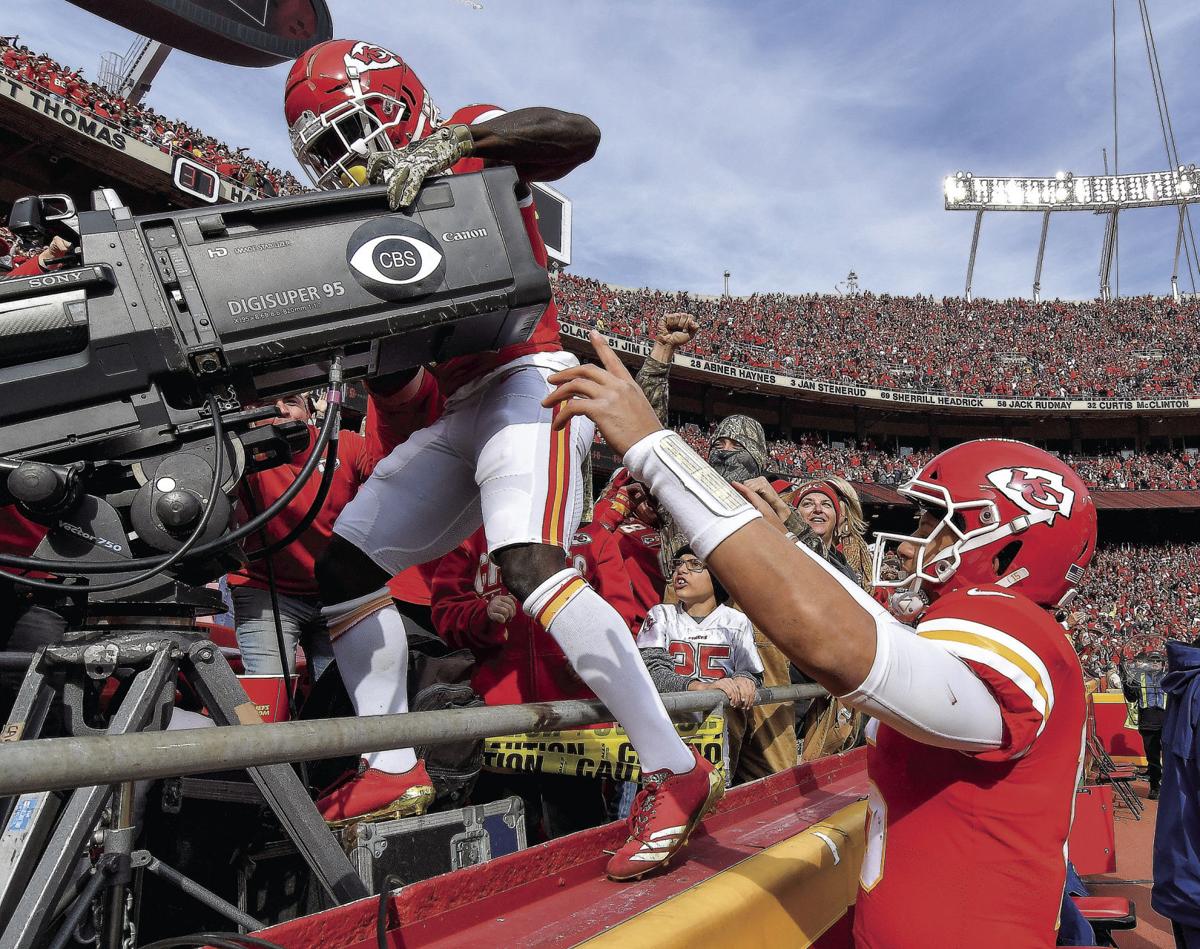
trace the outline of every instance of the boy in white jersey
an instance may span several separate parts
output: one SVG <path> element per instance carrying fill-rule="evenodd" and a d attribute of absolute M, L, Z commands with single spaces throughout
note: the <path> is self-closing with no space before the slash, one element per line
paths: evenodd
<path fill-rule="evenodd" d="M 677 555 L 670 582 L 679 602 L 672 604 L 659 604 L 651 609 L 637 637 L 637 644 L 659 692 L 716 689 L 725 692 L 734 708 L 749 708 L 762 679 L 763 667 L 755 645 L 752 624 L 744 614 L 725 605 L 728 595 L 718 581 L 688 547 L 682 547 Z"/>

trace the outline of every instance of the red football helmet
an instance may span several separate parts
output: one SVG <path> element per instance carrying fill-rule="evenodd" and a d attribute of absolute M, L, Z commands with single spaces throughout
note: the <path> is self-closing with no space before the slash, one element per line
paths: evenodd
<path fill-rule="evenodd" d="M 365 164 L 369 154 L 397 149 L 428 135 L 438 125 L 439 115 L 421 81 L 396 53 L 363 41 L 333 40 L 311 47 L 293 65 L 286 80 L 284 109 L 295 156 L 317 187 L 327 189 L 365 184 Z"/>
<path fill-rule="evenodd" d="M 937 455 L 911 480 L 898 489 L 903 496 L 941 519 L 928 537 L 878 533 L 874 553 L 874 573 L 878 587 L 894 590 L 889 603 L 901 618 L 913 619 L 937 596 L 962 587 L 991 584 L 1009 587 L 1048 609 L 1068 605 L 1096 548 L 1097 516 L 1089 491 L 1076 473 L 1054 455 L 1021 442 L 1002 439 L 984 439 L 961 444 Z M 917 549 L 912 571 L 896 577 L 897 548 L 908 543 Z M 931 553 L 944 530 L 952 533 L 955 541 L 935 554 Z"/>

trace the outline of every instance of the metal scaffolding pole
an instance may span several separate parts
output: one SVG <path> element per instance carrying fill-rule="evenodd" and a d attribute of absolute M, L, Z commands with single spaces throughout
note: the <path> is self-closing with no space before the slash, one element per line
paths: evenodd
<path fill-rule="evenodd" d="M 1100 299 L 1107 303 L 1111 297 L 1110 285 L 1109 280 L 1116 243 L 1117 216 L 1118 212 L 1114 209 L 1108 216 L 1106 223 L 1102 248 L 1099 272 L 1100 284 Z"/>
<path fill-rule="evenodd" d="M 452 743 L 475 738 L 564 729 L 611 721 L 615 718 L 600 701 L 574 700 L 534 704 L 443 710 L 392 715 L 137 733 L 111 736 L 54 738 L 0 743 L 0 797 L 40 790 L 63 789 L 326 758 L 387 749 Z M 672 719 L 725 706 L 728 700 L 722 691 L 708 690 L 661 695 L 663 703 Z M 754 705 L 780 704 L 827 694 L 818 685 L 791 685 L 757 690 Z"/>
<path fill-rule="evenodd" d="M 1040 302 L 1040 281 L 1043 265 L 1044 255 L 1051 213 L 1048 209 L 1043 215 L 1040 239 L 1036 263 L 1033 285 L 1033 299 L 1035 303 Z"/>
<path fill-rule="evenodd" d="M 970 302 L 972 298 L 972 282 L 982 221 L 984 212 L 981 208 L 976 215 L 967 271 L 964 296 L 966 301 Z"/>
<path fill-rule="evenodd" d="M 1174 255 L 1174 259 L 1171 280 L 1171 289 L 1174 302 L 1179 303 L 1181 298 L 1178 286 L 1178 267 L 1181 248 L 1184 236 L 1184 230 L 1187 206 L 1185 201 L 1179 208 L 1179 217 Z"/>

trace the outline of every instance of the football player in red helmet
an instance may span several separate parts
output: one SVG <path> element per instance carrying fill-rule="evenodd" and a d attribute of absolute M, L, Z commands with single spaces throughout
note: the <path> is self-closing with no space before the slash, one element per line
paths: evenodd
<path fill-rule="evenodd" d="M 749 616 L 797 665 L 846 703 L 869 714 L 867 843 L 855 912 L 855 945 L 869 949 L 1053 946 L 1065 876 L 1065 847 L 1083 755 L 1086 703 L 1080 663 L 1051 612 L 1070 598 L 1096 548 L 1096 511 L 1083 481 L 1060 460 L 1032 446 L 1009 440 L 979 440 L 948 449 L 900 491 L 918 505 L 919 519 L 913 534 L 881 537 L 875 562 L 898 561 L 903 577 L 884 581 L 901 594 L 911 628 L 802 544 L 791 543 L 767 499 L 741 485 L 735 495 L 675 433 L 664 431 L 633 380 L 599 335 L 591 336 L 603 366 L 575 367 L 550 378 L 558 387 L 546 402 L 560 408 L 559 425 L 583 413 L 592 419 L 635 477 L 648 485 Z"/>
<path fill-rule="evenodd" d="M 1081 501 L 1080 516 L 1073 516 L 1082 485 L 1077 475 L 1054 456 L 1021 442 L 987 439 L 959 446 L 935 457 L 910 481 L 898 488 L 900 493 L 937 522 L 921 535 L 877 533 L 873 575 L 883 578 L 889 573 L 882 568 L 889 555 L 907 554 L 912 564 L 905 576 L 877 580 L 877 587 L 893 590 L 888 604 L 901 619 L 917 619 L 936 597 L 965 586 L 993 583 L 1017 591 L 1050 609 L 1066 607 L 1075 594 L 1078 582 L 1095 549 L 1096 515 L 1090 500 Z M 1074 550 L 1078 555 L 1060 576 L 1056 571 L 1064 550 Z M 1051 546 L 1036 542 L 1047 530 L 1054 530 L 1055 544 Z M 991 462 L 999 455 L 1011 463 L 1008 468 L 996 469 Z M 982 471 L 987 480 L 977 480 Z"/>
<path fill-rule="evenodd" d="M 483 524 L 488 552 L 526 613 L 552 635 L 577 672 L 627 729 L 649 781 L 635 834 L 609 867 L 614 877 L 637 877 L 666 864 L 724 790 L 720 775 L 678 738 L 621 616 L 566 559 L 567 548 L 580 522 L 583 503 L 582 462 L 592 445 L 593 427 L 585 418 L 555 431 L 551 426 L 555 411 L 542 407 L 550 375 L 579 363 L 560 346 L 556 307 L 551 301 L 529 340 L 500 350 L 459 357 L 431 368 L 447 401 L 443 415 L 384 459 L 336 521 L 333 538 L 316 570 L 337 664 L 359 715 L 406 712 L 407 645 L 403 625 L 386 587 L 388 576 L 449 553 Z M 512 164 L 522 182 L 517 198 L 538 263 L 548 263 L 527 181 L 558 179 L 593 155 L 600 135 L 590 119 L 543 107 L 507 112 L 489 105 L 459 110 L 442 126 L 423 84 L 396 53 L 362 41 L 336 41 L 315 46 L 297 61 L 286 80 L 285 109 L 297 158 L 321 188 L 385 182 L 393 211 L 412 204 L 426 175 L 478 171 L 487 161 Z M 367 754 L 357 777 L 328 794 L 317 804 L 328 821 L 337 824 L 417 813 L 430 798 L 429 778 L 410 748 Z"/>
<path fill-rule="evenodd" d="M 366 161 L 370 155 L 399 149 L 430 134 L 439 124 L 439 115 L 419 77 L 394 53 L 373 44 L 341 40 L 322 43 L 311 48 L 295 62 L 286 80 L 284 106 L 293 150 L 298 161 L 318 189 L 366 184 Z"/>

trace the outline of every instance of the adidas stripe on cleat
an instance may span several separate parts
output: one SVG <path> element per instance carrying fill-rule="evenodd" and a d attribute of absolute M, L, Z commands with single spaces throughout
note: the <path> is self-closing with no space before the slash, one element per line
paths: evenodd
<path fill-rule="evenodd" d="M 673 856 L 683 848 L 703 817 L 715 808 L 725 791 L 724 780 L 719 771 L 692 749 L 697 765 L 686 774 L 675 774 L 664 770 L 645 775 L 643 788 L 636 798 L 628 820 L 630 837 L 608 862 L 607 873 L 611 879 L 620 881 L 635 880 L 660 867 L 666 867 Z"/>

